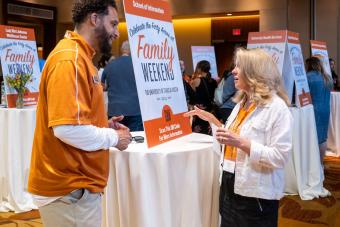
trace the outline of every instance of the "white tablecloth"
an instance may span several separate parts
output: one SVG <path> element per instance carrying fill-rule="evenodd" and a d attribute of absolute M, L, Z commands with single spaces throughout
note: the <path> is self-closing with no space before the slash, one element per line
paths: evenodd
<path fill-rule="evenodd" d="M 125 153 L 112 149 L 110 156 L 110 175 L 103 205 L 103 226 L 114 227 L 218 227 L 219 163 L 219 155 L 213 151 L 212 137 L 200 134 L 192 134 L 174 141 L 169 142 L 148 151 L 145 144 L 131 144 Z"/>
<path fill-rule="evenodd" d="M 340 157 L 340 92 L 331 92 L 331 109 L 329 126 L 328 131 L 328 137 L 327 144 L 328 150 L 326 154 L 326 155 L 331 156 Z"/>
<path fill-rule="evenodd" d="M 21 212 L 30 210 L 36 208 L 33 204 L 31 196 L 27 191 L 27 185 L 29 170 L 33 137 L 35 125 L 35 109 L 12 109 L 0 108 L 0 211 L 10 211 Z"/>
<path fill-rule="evenodd" d="M 302 200 L 310 200 L 314 198 L 323 197 L 329 195 L 329 192 L 323 187 L 324 173 L 321 166 L 319 148 L 318 149 L 317 135 L 313 107 L 311 104 L 302 108 L 290 108 L 292 114 L 294 119 L 293 128 L 293 152 L 285 168 L 285 192 L 288 194 L 299 194 Z"/>

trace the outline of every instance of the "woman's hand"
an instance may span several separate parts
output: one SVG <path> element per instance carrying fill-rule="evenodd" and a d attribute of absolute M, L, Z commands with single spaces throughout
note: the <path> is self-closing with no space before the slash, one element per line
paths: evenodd
<path fill-rule="evenodd" d="M 185 117 L 188 117 L 197 116 L 203 120 L 208 121 L 210 123 L 212 123 L 219 127 L 223 126 L 222 125 L 214 115 L 197 107 L 198 106 L 194 106 L 194 110 L 192 110 L 184 114 Z"/>
<path fill-rule="evenodd" d="M 230 146 L 236 147 L 242 150 L 248 154 L 249 155 L 250 153 L 251 141 L 247 139 L 243 138 L 237 134 L 228 130 L 229 129 L 223 128 L 218 128 L 216 132 L 216 138 L 219 143 L 224 144 Z"/>

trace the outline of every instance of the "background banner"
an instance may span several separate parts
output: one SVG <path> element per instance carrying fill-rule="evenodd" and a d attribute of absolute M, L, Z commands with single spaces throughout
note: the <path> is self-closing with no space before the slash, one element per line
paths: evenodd
<path fill-rule="evenodd" d="M 249 33 L 248 40 L 247 49 L 257 48 L 261 48 L 271 55 L 274 61 L 277 65 L 280 73 L 281 73 L 286 91 L 291 101 L 294 97 L 297 105 L 301 107 L 310 104 L 311 102 L 306 74 L 304 67 L 304 63 L 302 55 L 298 33 L 294 33 L 286 30 L 280 31 L 252 32 Z M 294 95 L 294 84 L 295 86 L 295 98 Z"/>
<path fill-rule="evenodd" d="M 139 100 L 148 148 L 191 133 L 191 126 L 188 118 L 183 117 L 183 113 L 188 111 L 183 84 L 173 26 L 171 20 L 170 7 L 168 1 L 158 0 L 124 0 L 124 4 L 127 27 L 136 82 Z"/>
<path fill-rule="evenodd" d="M 300 44 L 299 35 L 300 34 L 288 31 L 287 32 L 287 44 L 290 62 L 290 68 L 295 82 L 296 98 L 297 98 L 296 102 L 300 107 L 305 106 L 312 103 L 306 74 L 304 61 Z"/>
<path fill-rule="evenodd" d="M 194 71 L 198 62 L 202 60 L 206 60 L 209 61 L 211 68 L 210 72 L 213 78 L 217 79 L 218 77 L 217 65 L 216 60 L 215 51 L 213 46 L 191 46 L 192 55 L 193 63 L 193 71 Z"/>
<path fill-rule="evenodd" d="M 0 25 L 0 52 L 2 72 L 5 83 L 5 89 L 7 96 L 7 104 L 9 108 L 16 107 L 16 102 L 17 94 L 16 90 L 8 85 L 6 81 L 6 77 L 10 77 L 14 78 L 18 74 L 22 73 L 27 74 L 31 74 L 32 81 L 26 84 L 26 90 L 24 96 L 24 106 L 31 106 L 37 104 L 39 89 L 39 85 L 41 73 L 40 71 L 37 50 L 35 39 L 34 31 L 33 29 L 16 27 L 10 26 Z"/>
<path fill-rule="evenodd" d="M 328 75 L 328 76 L 332 77 L 331 69 L 330 66 L 329 59 L 326 42 L 314 40 L 312 40 L 310 41 L 311 45 L 311 52 L 312 56 L 320 56 L 324 67 L 324 69 Z"/>

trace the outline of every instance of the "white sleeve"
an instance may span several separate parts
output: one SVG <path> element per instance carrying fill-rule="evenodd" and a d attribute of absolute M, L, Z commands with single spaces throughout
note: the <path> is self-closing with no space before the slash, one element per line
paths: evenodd
<path fill-rule="evenodd" d="M 107 149 L 110 147 L 114 146 L 118 143 L 119 137 L 117 133 L 114 129 L 108 128 L 101 128 L 91 125 L 61 125 L 57 126 L 53 126 L 53 131 L 55 136 L 59 139 L 65 143 L 82 150 L 87 151 L 94 151 L 102 149 Z"/>
<path fill-rule="evenodd" d="M 254 140 L 251 141 L 250 156 L 250 160 L 251 162 L 265 166 L 269 168 L 284 168 L 285 163 L 287 162 L 290 154 L 292 150 L 292 133 L 291 131 L 293 118 L 287 107 L 286 111 L 280 111 L 280 112 L 272 128 L 272 131 L 268 133 L 271 135 L 270 142 L 267 146 L 254 141 Z"/>

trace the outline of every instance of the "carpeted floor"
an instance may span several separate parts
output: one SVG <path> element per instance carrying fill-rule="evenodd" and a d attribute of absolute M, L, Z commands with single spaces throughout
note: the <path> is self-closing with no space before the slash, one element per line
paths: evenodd
<path fill-rule="evenodd" d="M 280 200 L 279 227 L 315 227 L 320 226 L 340 227 L 340 158 L 325 157 L 325 178 L 324 187 L 330 191 L 332 195 L 328 197 L 324 198 L 315 199 L 310 201 L 303 201 L 297 196 L 287 196 Z"/>
<path fill-rule="evenodd" d="M 279 227 L 323 227 L 327 226 L 332 227 L 340 227 L 340 158 L 336 158 L 326 157 L 325 162 L 325 181 L 324 186 L 332 193 L 331 197 L 315 199 L 311 201 L 303 201 L 297 196 L 285 196 L 280 202 Z M 0 213 L 0 227 L 43 227 L 38 211 L 31 211 L 31 212 L 16 214 L 10 212 L 8 213 Z"/>

